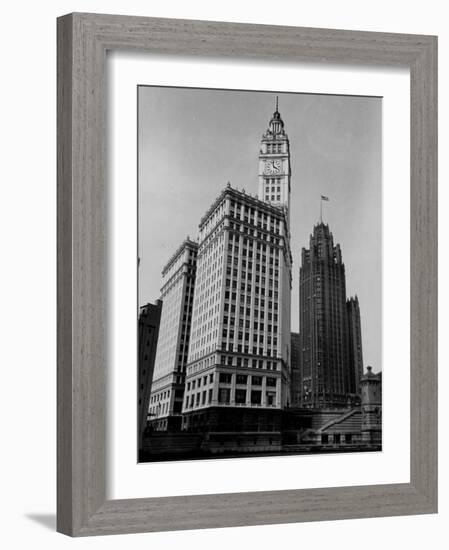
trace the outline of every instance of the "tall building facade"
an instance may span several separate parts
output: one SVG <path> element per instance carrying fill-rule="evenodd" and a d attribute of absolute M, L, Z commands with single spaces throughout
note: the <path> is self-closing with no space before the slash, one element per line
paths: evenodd
<path fill-rule="evenodd" d="M 351 356 L 349 346 L 348 324 L 347 310 L 355 311 L 354 303 L 347 307 L 346 300 L 346 288 L 345 269 L 339 244 L 334 245 L 333 237 L 327 225 L 321 222 L 314 227 L 313 233 L 310 237 L 309 249 L 302 248 L 302 263 L 300 269 L 300 333 L 301 357 L 300 406 L 315 408 L 344 407 L 355 398 L 355 378 L 351 368 Z"/>
<path fill-rule="evenodd" d="M 185 428 L 191 428 L 190 416 L 198 416 L 199 411 L 207 412 L 209 407 L 267 409 L 281 409 L 289 403 L 291 259 L 286 218 L 283 210 L 228 186 L 217 199 L 201 221 L 197 266 L 197 276 L 184 403 Z"/>
<path fill-rule="evenodd" d="M 138 404 L 139 410 L 138 415 L 139 441 L 141 444 L 141 439 L 146 426 L 151 392 L 151 388 L 156 354 L 160 322 L 162 307 L 162 300 L 157 300 L 155 304 L 148 303 L 140 308 L 138 327 L 139 335 L 138 339 L 139 345 L 138 354 L 139 358 L 138 373 Z"/>
<path fill-rule="evenodd" d="M 200 222 L 196 288 L 192 320 L 192 327 L 183 410 L 185 428 L 189 430 L 202 411 L 205 418 L 210 409 L 280 410 L 289 405 L 291 349 L 290 328 L 291 264 L 289 221 L 290 187 L 290 160 L 289 145 L 283 122 L 276 104 L 276 109 L 262 138 L 259 157 L 259 194 L 258 198 L 232 188 L 229 184 L 213 204 Z"/>
<path fill-rule="evenodd" d="M 363 359 L 362 346 L 361 323 L 359 302 L 357 296 L 348 299 L 346 304 L 347 308 L 349 348 L 350 374 L 351 385 L 350 391 L 359 395 L 361 394 L 360 385 L 360 381 L 363 374 Z"/>
<path fill-rule="evenodd" d="M 153 429 L 162 431 L 173 428 L 178 429 L 181 423 L 181 415 L 184 393 L 186 369 L 190 339 L 192 313 L 195 285 L 198 244 L 187 238 L 180 246 L 164 267 L 162 273 L 161 299 L 163 303 L 158 343 L 148 412 Z"/>

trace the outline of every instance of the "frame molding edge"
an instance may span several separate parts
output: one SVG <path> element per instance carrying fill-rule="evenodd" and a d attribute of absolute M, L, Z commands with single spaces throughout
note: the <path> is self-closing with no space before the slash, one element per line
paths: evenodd
<path fill-rule="evenodd" d="M 437 81 L 437 38 L 432 36 L 305 28 L 75 13 L 58 18 L 58 413 L 58 438 L 57 531 L 72 536 L 78 536 L 238 526 L 431 513 L 437 512 Z M 351 487 L 120 500 L 106 500 L 105 445 L 106 407 L 104 392 L 107 365 L 105 329 L 101 322 L 106 316 L 106 268 L 107 224 L 105 158 L 105 56 L 109 49 L 132 49 L 151 52 L 176 54 L 180 51 L 191 55 L 238 56 L 348 63 L 408 65 L 411 72 L 411 477 L 411 483 Z"/>

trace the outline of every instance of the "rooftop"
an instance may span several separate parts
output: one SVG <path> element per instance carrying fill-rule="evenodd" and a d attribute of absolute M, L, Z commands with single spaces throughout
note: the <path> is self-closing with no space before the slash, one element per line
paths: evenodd
<path fill-rule="evenodd" d="M 284 212 L 282 207 L 273 205 L 260 199 L 256 196 L 246 193 L 244 189 L 240 190 L 234 188 L 228 183 L 226 187 L 212 204 L 201 219 L 199 225 L 200 230 L 211 215 L 228 194 L 229 195 L 238 200 L 243 200 L 248 204 L 263 210 L 268 213 L 273 214 L 279 217 L 283 217 Z"/>
<path fill-rule="evenodd" d="M 180 255 L 181 255 L 185 248 L 198 249 L 198 243 L 191 240 L 189 235 L 181 244 L 176 250 L 174 254 L 170 258 L 163 268 L 162 270 L 162 274 L 164 277 L 166 273 L 174 263 Z"/>

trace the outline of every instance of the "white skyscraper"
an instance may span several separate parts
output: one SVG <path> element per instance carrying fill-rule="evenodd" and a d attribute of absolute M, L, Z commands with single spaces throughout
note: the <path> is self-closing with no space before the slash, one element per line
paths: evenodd
<path fill-rule="evenodd" d="M 163 302 L 158 341 L 149 406 L 149 416 L 152 427 L 156 430 L 166 430 L 170 428 L 179 428 L 181 420 L 181 414 L 185 383 L 185 375 L 189 344 L 193 299 L 194 295 L 197 249 L 199 245 L 187 238 L 177 250 L 163 269 L 162 274 L 163 278 L 160 298 Z"/>
<path fill-rule="evenodd" d="M 275 413 L 289 404 L 290 346 L 291 254 L 288 215 L 290 184 L 290 167 L 288 139 L 283 129 L 284 125 L 277 108 L 262 139 L 259 161 L 259 199 L 227 186 L 212 205 L 200 222 L 196 281 L 183 411 L 183 429 L 200 429 L 206 426 L 213 430 L 214 423 L 222 429 L 265 430 L 276 429 Z"/>

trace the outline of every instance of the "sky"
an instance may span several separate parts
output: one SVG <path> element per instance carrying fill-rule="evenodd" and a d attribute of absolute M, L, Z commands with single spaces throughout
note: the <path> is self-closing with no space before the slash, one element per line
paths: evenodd
<path fill-rule="evenodd" d="M 160 296 L 161 270 L 176 249 L 187 236 L 196 240 L 199 220 L 228 182 L 234 187 L 255 195 L 258 190 L 258 157 L 262 135 L 267 128 L 274 110 L 275 96 L 279 95 L 279 108 L 290 142 L 291 168 L 291 243 L 293 258 L 292 331 L 299 331 L 299 270 L 302 247 L 308 247 L 310 235 L 320 216 L 320 195 L 326 195 L 330 202 L 323 202 L 323 222 L 328 223 L 336 244 L 340 244 L 346 271 L 347 296 L 358 295 L 361 313 L 364 366 L 372 365 L 374 371 L 381 370 L 382 262 L 382 98 L 309 94 L 139 86 L 138 95 L 139 258 L 139 305 L 154 301 Z"/>

